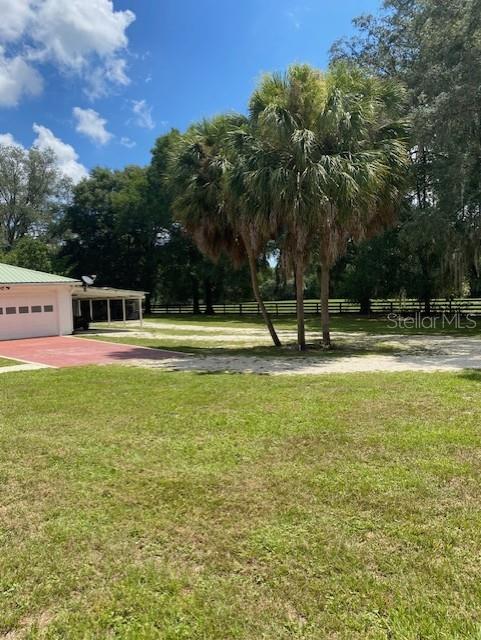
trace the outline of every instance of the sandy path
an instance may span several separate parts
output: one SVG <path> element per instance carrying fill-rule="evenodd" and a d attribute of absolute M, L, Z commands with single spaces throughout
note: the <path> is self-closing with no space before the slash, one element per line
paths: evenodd
<path fill-rule="evenodd" d="M 215 334 L 246 334 L 257 333 L 260 335 L 264 336 L 268 335 L 267 328 L 260 324 L 259 327 L 228 327 L 224 325 L 217 326 L 213 325 L 205 326 L 193 324 L 188 324 L 180 323 L 144 321 L 142 327 L 147 328 L 161 330 L 177 330 Z"/>
<path fill-rule="evenodd" d="M 197 335 L 187 332 L 181 333 L 140 330 L 119 331 L 111 330 L 107 332 L 95 334 L 100 337 L 103 335 L 106 337 L 119 337 L 126 338 L 131 337 L 149 339 L 166 339 L 170 340 L 206 343 L 206 341 L 212 342 L 213 346 L 217 343 L 244 344 L 269 344 L 264 333 L 244 335 L 220 334 Z"/>
<path fill-rule="evenodd" d="M 444 336 L 429 337 L 425 336 L 414 336 L 408 338 L 404 336 L 385 336 L 393 343 L 407 350 L 387 355 L 369 354 L 343 356 L 318 354 L 319 356 L 312 354 L 302 357 L 294 356 L 277 358 L 273 357 L 261 358 L 253 356 L 192 355 L 186 354 L 183 358 L 175 357 L 157 361 L 144 361 L 138 360 L 130 363 L 141 366 L 171 370 L 270 374 L 277 375 L 320 374 L 355 372 L 438 371 L 454 371 L 481 368 L 481 339 L 475 338 Z"/>

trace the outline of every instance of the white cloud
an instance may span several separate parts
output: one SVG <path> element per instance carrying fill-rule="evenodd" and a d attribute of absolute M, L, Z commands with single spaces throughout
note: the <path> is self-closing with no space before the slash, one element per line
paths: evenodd
<path fill-rule="evenodd" d="M 112 58 L 108 60 L 105 66 L 105 74 L 107 79 L 116 84 L 125 86 L 129 84 L 130 80 L 126 73 L 126 69 L 127 65 L 126 60 L 122 58 Z"/>
<path fill-rule="evenodd" d="M 115 10 L 112 0 L 0 0 L 0 43 L 10 43 L 15 49 L 2 54 L 3 65 L 0 71 L 0 105 L 9 106 L 16 104 L 23 93 L 33 93 L 41 91 L 41 81 L 38 72 L 33 69 L 32 64 L 49 61 L 65 71 L 78 74 L 88 82 L 88 94 L 93 98 L 107 94 L 111 85 L 124 86 L 130 82 L 126 72 L 127 62 L 121 54 L 128 47 L 127 28 L 135 19 L 135 14 L 129 10 Z M 17 72 L 21 72 L 19 82 L 11 83 Z"/>
<path fill-rule="evenodd" d="M 32 30 L 32 36 L 37 44 L 36 57 L 52 60 L 62 68 L 83 75 L 87 81 L 86 93 L 92 99 L 107 95 L 111 85 L 126 86 L 130 81 L 126 72 L 127 62 L 118 54 L 128 46 L 126 30 L 135 19 L 135 14 L 130 11 L 115 11 L 111 0 L 44 0 L 36 16 L 35 25 Z"/>
<path fill-rule="evenodd" d="M 136 146 L 136 142 L 127 137 L 123 136 L 125 137 L 121 137 L 120 142 L 120 144 L 128 148 L 132 148 Z"/>
<path fill-rule="evenodd" d="M 132 100 L 132 111 L 135 115 L 134 122 L 137 126 L 144 128 L 152 129 L 155 127 L 155 123 L 152 117 L 152 107 L 148 106 L 146 100 Z"/>
<path fill-rule="evenodd" d="M 29 95 L 37 95 L 41 93 L 43 84 L 40 76 L 37 71 L 26 62 L 20 55 L 12 58 L 7 58 L 4 54 L 4 49 L 0 45 L 0 106 L 7 107 L 16 106 L 24 94 Z"/>
<path fill-rule="evenodd" d="M 43 0 L 38 6 L 32 32 L 33 39 L 37 41 L 49 57 L 68 67 L 80 69 L 86 64 L 89 56 L 95 54 L 104 59 L 108 59 L 127 46 L 128 41 L 125 31 L 135 19 L 135 14 L 130 11 L 115 11 L 111 0 Z"/>
<path fill-rule="evenodd" d="M 90 70 L 86 74 L 87 85 L 85 89 L 86 95 L 92 100 L 105 96 L 109 94 L 113 85 L 126 86 L 130 83 L 130 79 L 127 75 L 126 70 L 127 64 L 125 59 L 121 58 L 113 58 L 105 62 L 104 66 L 98 66 Z"/>
<path fill-rule="evenodd" d="M 2 133 L 4 134 L 0 134 L 0 146 L 11 146 L 22 147 L 22 145 L 16 141 L 12 134 L 10 133 Z"/>
<path fill-rule="evenodd" d="M 32 16 L 31 0 L 0 0 L 0 13 L 1 17 L 0 26 L 0 41 L 7 42 L 17 40 L 23 33 L 28 23 Z"/>
<path fill-rule="evenodd" d="M 107 143 L 113 136 L 113 134 L 106 130 L 105 125 L 107 124 L 107 120 L 101 117 L 99 113 L 92 109 L 83 109 L 79 107 L 75 107 L 73 110 L 73 115 L 77 120 L 76 131 L 85 135 L 95 142 L 102 145 Z"/>
<path fill-rule="evenodd" d="M 50 149 L 56 154 L 59 169 L 75 183 L 79 182 L 83 178 L 88 176 L 88 171 L 82 164 L 78 162 L 78 155 L 72 146 L 64 142 L 55 136 L 51 130 L 35 123 L 33 126 L 33 130 L 37 135 L 34 141 L 33 145 L 42 150 Z"/>

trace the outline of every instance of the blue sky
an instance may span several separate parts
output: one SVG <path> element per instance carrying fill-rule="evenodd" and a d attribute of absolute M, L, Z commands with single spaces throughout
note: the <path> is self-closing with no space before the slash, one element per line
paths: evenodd
<path fill-rule="evenodd" d="M 380 0 L 113 0 L 0 0 L 0 139 L 0 143 L 16 142 L 28 148 L 34 142 L 40 147 L 51 146 L 58 154 L 61 167 L 77 181 L 94 165 L 121 167 L 129 163 L 147 164 L 155 138 L 172 127 L 184 129 L 195 120 L 228 110 L 244 111 L 248 98 L 261 72 L 284 69 L 292 61 L 305 62 L 321 67 L 326 66 L 330 44 L 339 37 L 353 33 L 351 19 L 362 13 L 379 11 Z"/>

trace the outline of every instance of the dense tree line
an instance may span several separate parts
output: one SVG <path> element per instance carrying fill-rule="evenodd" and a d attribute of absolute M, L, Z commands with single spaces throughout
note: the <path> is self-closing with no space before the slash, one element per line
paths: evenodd
<path fill-rule="evenodd" d="M 424 300 L 427 312 L 434 296 L 479 293 L 479 281 L 481 226 L 481 48 L 481 3 L 477 0 L 452 0 L 446 3 L 435 0 L 386 0 L 382 17 L 364 16 L 357 19 L 358 34 L 355 38 L 336 43 L 332 50 L 333 60 L 348 59 L 373 73 L 401 82 L 407 89 L 406 112 L 411 120 L 411 156 L 409 197 L 394 233 L 386 236 L 386 242 L 399 257 L 393 263 L 392 286 L 383 290 L 388 294 L 404 294 Z M 373 285 L 371 295 L 377 295 L 378 287 Z M 353 269 L 357 259 L 353 253 Z"/>
<path fill-rule="evenodd" d="M 148 167 L 129 166 L 122 170 L 95 168 L 89 177 L 74 187 L 58 174 L 51 153 L 14 147 L 0 147 L 0 260 L 76 276 L 95 272 L 99 284 L 148 290 L 151 300 L 172 304 L 190 302 L 196 312 L 204 302 L 208 313 L 215 302 L 257 299 L 275 343 L 280 343 L 263 304 L 263 299 L 297 298 L 299 346 L 304 348 L 303 299 L 322 297 L 324 345 L 330 345 L 327 297 L 334 295 L 359 301 L 363 312 L 369 313 L 372 298 L 403 295 L 423 300 L 428 313 L 432 297 L 481 293 L 480 262 L 481 220 L 481 0 L 386 0 L 382 14 L 357 18 L 357 36 L 334 44 L 330 69 L 325 73 L 304 65 L 294 65 L 284 74 L 267 74 L 251 96 L 246 115 L 230 114 L 199 123 L 183 133 L 175 130 L 155 141 Z"/>

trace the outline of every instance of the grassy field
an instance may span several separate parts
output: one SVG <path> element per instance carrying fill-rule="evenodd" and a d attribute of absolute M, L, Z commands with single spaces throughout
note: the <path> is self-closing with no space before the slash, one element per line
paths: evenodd
<path fill-rule="evenodd" d="M 481 546 L 481 445 L 481 373 L 447 374 L 382 374 L 284 378 L 245 375 L 170 373 L 123 367 L 89 367 L 16 373 L 3 376 L 0 385 L 0 473 L 2 492 L 0 528 L 0 638 L 71 639 L 188 640 L 264 639 L 455 640 L 481 637 L 479 558 Z"/>
<path fill-rule="evenodd" d="M 331 331 L 363 332 L 383 334 L 421 335 L 430 334 L 453 335 L 481 335 L 481 318 L 474 318 L 470 319 L 477 326 L 470 326 L 467 320 L 460 321 L 463 326 L 457 327 L 447 324 L 443 327 L 440 319 L 432 319 L 436 326 L 429 327 L 415 326 L 394 326 L 394 322 L 386 317 L 376 316 L 369 317 L 352 314 L 345 314 L 341 315 L 331 314 Z M 217 315 L 212 316 L 184 315 L 172 315 L 158 315 L 147 317 L 146 320 L 161 325 L 166 324 L 207 326 L 233 328 L 257 328 L 265 326 L 261 316 Z M 277 329 L 295 330 L 296 326 L 295 316 L 282 316 L 272 319 Z M 320 331 L 321 323 L 319 315 L 306 315 L 306 330 Z M 409 324 L 410 320 L 405 319 L 406 324 Z"/>
<path fill-rule="evenodd" d="M 20 363 L 17 363 L 19 362 L 13 360 L 1 357 L 0 358 L 0 367 L 5 367 L 12 366 Z"/>

